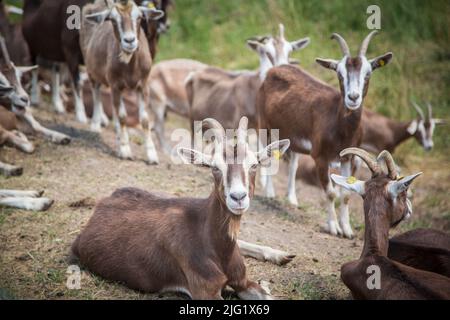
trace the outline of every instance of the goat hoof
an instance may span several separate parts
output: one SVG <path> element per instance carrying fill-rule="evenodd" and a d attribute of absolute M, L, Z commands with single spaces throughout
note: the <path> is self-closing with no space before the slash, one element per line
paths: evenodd
<path fill-rule="evenodd" d="M 329 233 L 334 236 L 338 236 L 343 234 L 342 230 L 339 225 L 336 221 L 328 221 L 325 227 L 325 231 Z"/>
<path fill-rule="evenodd" d="M 6 171 L 5 174 L 7 176 L 21 176 L 23 173 L 23 168 L 21 167 L 12 167 L 12 168 Z"/>
<path fill-rule="evenodd" d="M 101 125 L 100 123 L 96 123 L 92 122 L 90 126 L 90 130 L 94 132 L 101 133 L 102 129 L 101 130 Z"/>
<path fill-rule="evenodd" d="M 283 257 L 278 261 L 278 265 L 280 265 L 281 266 L 286 264 L 292 261 L 296 256 L 297 255 L 287 255 Z"/>
<path fill-rule="evenodd" d="M 298 203 L 297 197 L 295 196 L 288 196 L 288 202 L 292 205 L 296 207 L 298 207 L 299 204 Z"/>
<path fill-rule="evenodd" d="M 67 145 L 71 142 L 71 138 L 69 137 L 65 137 L 59 141 L 59 144 L 63 145 Z"/>

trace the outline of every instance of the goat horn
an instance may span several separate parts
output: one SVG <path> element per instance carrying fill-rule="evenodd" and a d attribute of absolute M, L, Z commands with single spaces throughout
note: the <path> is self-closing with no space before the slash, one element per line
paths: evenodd
<path fill-rule="evenodd" d="M 352 148 L 347 148 L 341 151 L 340 153 L 340 157 L 343 157 L 347 155 L 355 155 L 361 158 L 367 165 L 372 172 L 372 175 L 378 175 L 382 173 L 381 169 L 378 163 L 371 154 L 364 150 L 359 148 L 351 147 Z"/>
<path fill-rule="evenodd" d="M 379 32 L 376 30 L 374 30 L 368 34 L 362 43 L 359 52 L 358 56 L 365 56 L 368 48 L 368 46 L 373 36 L 377 34 Z"/>
<path fill-rule="evenodd" d="M 284 37 L 284 31 L 285 29 L 283 24 L 281 22 L 279 25 L 279 34 L 281 39 L 284 39 L 285 35 Z"/>
<path fill-rule="evenodd" d="M 331 39 L 333 39 L 337 40 L 339 44 L 344 55 L 345 56 L 350 56 L 350 51 L 347 43 L 344 38 L 337 33 L 333 33 L 331 37 Z"/>
<path fill-rule="evenodd" d="M 427 102 L 428 114 L 429 119 L 431 120 L 432 118 L 432 107 L 430 103 L 431 102 Z"/>
<path fill-rule="evenodd" d="M 422 110 L 419 105 L 417 105 L 413 100 L 412 102 L 413 106 L 421 118 L 422 119 L 424 120 L 425 118 L 424 114 Z"/>
<path fill-rule="evenodd" d="M 3 35 L 0 34 L 0 44 L 3 56 L 5 60 L 6 64 L 8 64 L 8 66 L 11 62 L 10 58 Z"/>
<path fill-rule="evenodd" d="M 202 121 L 202 129 L 209 129 L 213 130 L 215 139 L 214 140 L 215 143 L 222 143 L 225 137 L 225 131 L 222 125 L 216 120 L 212 118 L 207 118 Z"/>
<path fill-rule="evenodd" d="M 380 160 L 384 160 L 385 163 L 388 170 L 388 176 L 392 179 L 397 179 L 398 175 L 395 162 L 392 156 L 387 150 L 384 150 L 378 155 L 377 160 L 378 163 L 382 161 Z"/>

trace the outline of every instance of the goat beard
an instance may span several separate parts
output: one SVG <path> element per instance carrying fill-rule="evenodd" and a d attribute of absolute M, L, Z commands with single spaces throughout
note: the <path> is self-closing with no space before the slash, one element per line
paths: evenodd
<path fill-rule="evenodd" d="M 240 221 L 241 217 L 239 216 L 234 216 L 234 215 L 230 217 L 228 223 L 228 234 L 232 241 L 236 241 L 237 240 L 240 229 Z"/>
<path fill-rule="evenodd" d="M 134 52 L 130 53 L 122 50 L 119 55 L 119 60 L 124 63 L 127 64 L 130 62 L 133 56 Z"/>

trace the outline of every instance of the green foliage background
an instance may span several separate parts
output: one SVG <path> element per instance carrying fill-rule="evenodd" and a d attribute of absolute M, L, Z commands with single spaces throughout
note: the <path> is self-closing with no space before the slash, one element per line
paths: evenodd
<path fill-rule="evenodd" d="M 285 25 L 287 38 L 293 40 L 309 36 L 312 43 L 302 51 L 294 53 L 292 57 L 300 60 L 301 66 L 313 74 L 337 87 L 337 77 L 333 72 L 322 69 L 314 62 L 314 57 L 340 58 L 341 54 L 337 43 L 329 39 L 332 32 L 338 32 L 347 40 L 352 51 L 356 52 L 362 40 L 368 32 L 366 24 L 368 6 L 374 4 L 380 6 L 382 17 L 382 29 L 379 35 L 372 40 L 367 55 L 373 57 L 392 50 L 394 58 L 390 65 L 375 72 L 372 77 L 369 92 L 366 99 L 365 106 L 392 117 L 405 120 L 415 116 L 410 104 L 411 98 L 422 104 L 429 100 L 435 108 L 436 117 L 449 118 L 450 98 L 448 90 L 450 83 L 450 43 L 449 38 L 450 0 L 333 0 L 175 0 L 175 7 L 170 11 L 169 16 L 172 23 L 170 31 L 161 38 L 157 59 L 190 58 L 228 69 L 248 69 L 256 68 L 258 64 L 257 56 L 245 46 L 245 40 L 252 36 L 278 32 L 278 25 L 281 21 Z M 434 151 L 445 156 L 450 146 L 449 126 L 437 128 L 435 141 L 436 147 Z M 410 142 L 401 147 L 409 152 L 423 152 L 416 143 Z"/>

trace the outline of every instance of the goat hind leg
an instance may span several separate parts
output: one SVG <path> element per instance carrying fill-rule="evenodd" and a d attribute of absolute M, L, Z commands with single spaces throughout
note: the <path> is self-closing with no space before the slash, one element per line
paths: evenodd
<path fill-rule="evenodd" d="M 38 76 L 39 74 L 39 68 L 32 70 L 32 82 L 30 96 L 30 101 L 31 105 L 38 105 L 40 102 L 40 89 Z"/>
<path fill-rule="evenodd" d="M 52 77 L 51 75 L 52 81 L 52 104 L 56 112 L 61 114 L 65 113 L 65 109 L 61 98 L 60 91 L 60 73 L 59 68 L 60 67 L 55 64 L 52 68 Z"/>
<path fill-rule="evenodd" d="M 18 176 L 22 175 L 23 171 L 23 168 L 18 166 L 13 166 L 15 165 L 8 164 L 1 162 L 0 163 L 0 174 L 4 175 L 5 176 Z"/>
<path fill-rule="evenodd" d="M 91 125 L 90 127 L 92 131 L 97 132 L 101 132 L 101 126 L 103 109 L 102 102 L 100 96 L 100 84 L 91 80 L 91 86 L 93 102 L 93 113 L 91 121 Z"/>
<path fill-rule="evenodd" d="M 299 154 L 294 152 L 290 152 L 289 166 L 288 185 L 288 202 L 295 206 L 298 206 L 298 202 L 296 192 L 296 175 L 298 167 L 299 158 Z"/>
<path fill-rule="evenodd" d="M 279 265 L 283 265 L 289 263 L 296 255 L 291 255 L 286 252 L 272 248 L 267 246 L 263 246 L 247 242 L 242 240 L 238 240 L 237 243 L 239 247 L 241 254 L 248 257 L 251 257 L 259 261 L 268 261 L 275 264 Z"/>
<path fill-rule="evenodd" d="M 124 159 L 132 160 L 133 156 L 131 150 L 126 122 L 127 114 L 125 106 L 121 97 L 121 91 L 116 89 L 112 89 L 112 97 L 114 108 L 114 117 L 116 133 L 117 142 L 118 150 L 118 157 Z"/>
<path fill-rule="evenodd" d="M 72 89 L 75 101 L 75 111 L 77 120 L 81 123 L 85 124 L 88 122 L 82 97 L 82 93 L 81 88 L 79 81 L 79 75 L 72 75 Z"/>
<path fill-rule="evenodd" d="M 152 134 L 150 126 L 148 113 L 147 113 L 144 93 L 141 89 L 138 93 L 139 114 L 139 118 L 144 131 L 145 137 L 145 142 L 147 158 L 149 164 L 158 164 L 159 161 L 155 146 L 152 138 Z"/>

